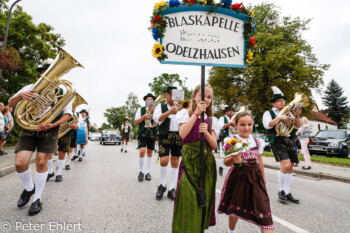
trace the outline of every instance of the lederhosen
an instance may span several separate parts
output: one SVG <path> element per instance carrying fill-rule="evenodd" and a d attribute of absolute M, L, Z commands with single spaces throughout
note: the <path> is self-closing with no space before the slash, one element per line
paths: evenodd
<path fill-rule="evenodd" d="M 77 146 L 77 130 L 73 129 L 71 129 L 72 133 L 70 145 L 70 148 L 76 148 Z M 77 111 L 76 115 L 78 116 L 79 119 L 79 113 Z"/>
<path fill-rule="evenodd" d="M 143 121 L 139 124 L 138 135 L 138 145 L 137 149 L 141 148 L 146 147 L 147 149 L 154 150 L 156 136 L 157 134 L 157 127 L 151 128 L 145 127 L 145 122 Z M 146 109 L 145 107 L 141 107 L 141 116 L 145 115 L 146 111 Z"/>
<path fill-rule="evenodd" d="M 38 152 L 47 153 L 53 153 L 56 151 L 58 140 L 59 125 L 55 127 L 45 131 L 39 131 L 41 132 L 28 130 L 21 128 L 21 129 L 17 144 L 16 145 L 15 154 L 16 152 L 24 150 L 33 151 L 37 150 Z M 53 123 L 57 121 L 63 116 L 63 112 L 62 112 L 51 122 Z M 60 95 L 63 95 L 63 89 L 59 88 Z M 57 89 L 55 92 L 58 93 Z M 54 105 L 53 103 L 52 108 Z"/>
<path fill-rule="evenodd" d="M 159 127 L 159 156 L 169 156 L 171 150 L 171 155 L 174 156 L 181 156 L 182 152 L 181 151 L 183 147 L 183 143 L 178 131 L 174 132 L 170 131 L 170 121 L 171 121 L 169 117 L 167 117 Z M 162 114 L 168 111 L 167 103 L 166 102 L 162 104 L 161 103 L 161 108 Z"/>
<path fill-rule="evenodd" d="M 277 133 L 275 127 L 272 128 L 267 130 L 267 136 L 271 145 L 271 148 L 275 158 L 276 162 L 289 159 L 293 163 L 299 163 L 299 160 L 297 155 L 297 151 L 295 147 L 295 143 L 297 139 L 296 133 L 297 129 L 294 128 L 290 135 L 290 137 L 282 136 L 277 136 Z M 276 118 L 277 117 L 273 110 L 269 110 L 269 112 L 272 118 L 272 120 Z"/>

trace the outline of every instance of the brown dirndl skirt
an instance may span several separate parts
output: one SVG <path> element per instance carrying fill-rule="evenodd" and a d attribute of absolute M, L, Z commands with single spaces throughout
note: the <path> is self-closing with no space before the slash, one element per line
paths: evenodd
<path fill-rule="evenodd" d="M 231 166 L 222 189 L 221 199 L 218 210 L 218 213 L 224 213 L 231 216 L 234 216 L 252 223 L 264 229 L 274 229 L 271 212 L 269 199 L 261 171 L 257 163 L 247 163 L 240 167 Z"/>

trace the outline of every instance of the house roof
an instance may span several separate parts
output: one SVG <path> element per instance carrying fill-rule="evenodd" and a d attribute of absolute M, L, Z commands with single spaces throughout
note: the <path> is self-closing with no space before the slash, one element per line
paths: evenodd
<path fill-rule="evenodd" d="M 337 123 L 330 118 L 325 115 L 324 113 L 313 111 L 311 111 L 311 113 L 308 117 L 308 119 L 313 120 L 315 120 L 331 124 L 335 125 L 339 125 Z"/>

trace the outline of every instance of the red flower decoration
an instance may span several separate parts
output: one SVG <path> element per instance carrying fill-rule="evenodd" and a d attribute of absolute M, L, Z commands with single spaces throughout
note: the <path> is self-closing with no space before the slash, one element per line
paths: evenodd
<path fill-rule="evenodd" d="M 243 3 L 237 3 L 232 5 L 232 10 L 236 10 L 236 9 L 240 8 Z"/>
<path fill-rule="evenodd" d="M 251 41 L 249 41 L 251 46 L 255 47 L 256 43 L 255 45 L 256 38 L 255 37 L 251 37 L 250 40 Z"/>
<path fill-rule="evenodd" d="M 162 21 L 162 18 L 158 15 L 157 16 L 156 14 L 155 19 L 160 22 Z"/>

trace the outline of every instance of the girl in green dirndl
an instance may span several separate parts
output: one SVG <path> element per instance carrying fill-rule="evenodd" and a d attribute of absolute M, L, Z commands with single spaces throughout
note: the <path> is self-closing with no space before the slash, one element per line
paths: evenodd
<path fill-rule="evenodd" d="M 215 191 L 217 174 L 216 169 L 216 163 L 212 151 L 217 148 L 216 136 L 219 132 L 220 128 L 218 121 L 212 114 L 212 104 L 213 90 L 211 86 L 206 83 L 204 101 L 201 101 L 200 84 L 195 88 L 192 95 L 191 106 L 189 110 L 184 109 L 177 113 L 176 119 L 179 126 L 179 132 L 184 144 L 184 148 L 182 156 L 182 160 L 180 167 L 173 216 L 172 232 L 192 232 L 190 233 L 202 232 L 215 224 Z M 196 190 L 198 187 L 200 176 L 200 133 L 204 133 L 204 163 L 206 207 L 199 207 L 197 200 Z M 200 114 L 205 112 L 204 123 L 201 123 Z"/>

